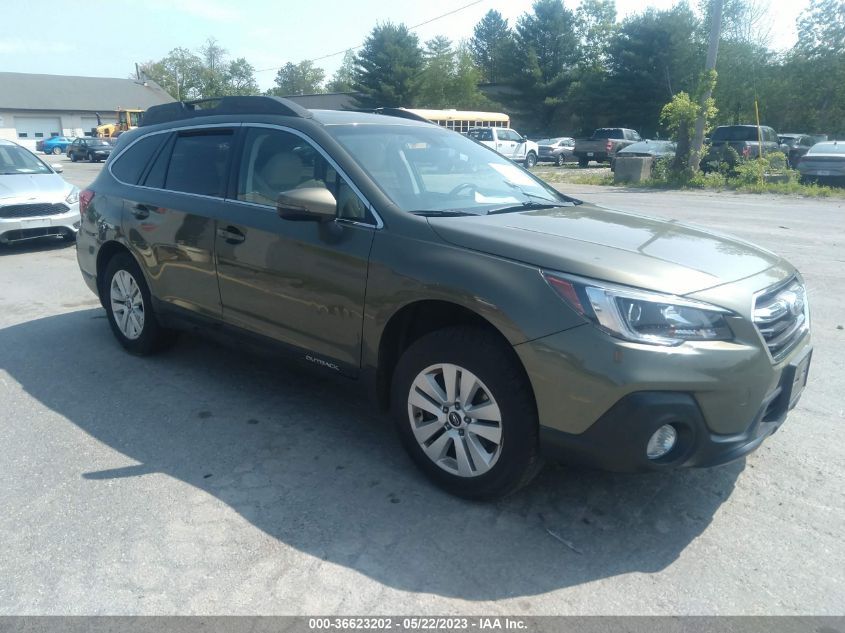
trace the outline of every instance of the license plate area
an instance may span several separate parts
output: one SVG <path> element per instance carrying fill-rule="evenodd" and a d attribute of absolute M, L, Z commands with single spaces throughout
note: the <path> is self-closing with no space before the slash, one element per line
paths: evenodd
<path fill-rule="evenodd" d="M 789 391 L 789 409 L 793 408 L 796 404 L 806 386 L 812 353 L 808 353 L 805 357 L 790 366 L 791 374 L 788 378 L 788 385 L 785 385 Z"/>
<path fill-rule="evenodd" d="M 594 152 L 587 152 L 587 156 L 594 156 Z"/>
<path fill-rule="evenodd" d="M 21 219 L 20 224 L 22 229 L 49 227 L 51 226 L 51 220 L 43 218 L 39 218 L 37 219 Z"/>

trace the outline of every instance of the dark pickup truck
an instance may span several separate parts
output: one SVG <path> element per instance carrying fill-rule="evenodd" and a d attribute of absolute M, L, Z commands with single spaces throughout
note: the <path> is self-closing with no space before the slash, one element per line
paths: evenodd
<path fill-rule="evenodd" d="M 740 159 L 755 158 L 760 155 L 760 138 L 762 138 L 762 154 L 780 151 L 780 146 L 777 134 L 771 127 L 761 126 L 759 136 L 757 126 L 753 125 L 731 125 L 717 127 L 711 136 L 709 149 L 702 163 L 703 167 L 715 162 L 721 162 L 734 163 L 735 157 L 727 150 L 732 148 Z"/>
<path fill-rule="evenodd" d="M 580 139 L 576 140 L 573 154 L 581 167 L 586 167 L 591 160 L 599 162 L 610 162 L 619 150 L 641 140 L 640 136 L 637 131 L 625 128 L 600 128 L 595 130 L 589 139 Z"/>

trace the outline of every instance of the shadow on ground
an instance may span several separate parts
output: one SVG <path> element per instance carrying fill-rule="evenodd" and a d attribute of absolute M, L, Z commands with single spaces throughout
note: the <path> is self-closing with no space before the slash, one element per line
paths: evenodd
<path fill-rule="evenodd" d="M 74 247 L 74 242 L 69 242 L 57 237 L 49 236 L 8 244 L 0 243 L 0 257 L 5 256 L 17 255 L 27 253 L 61 250 L 68 248 Z"/>
<path fill-rule="evenodd" d="M 429 485 L 406 458 L 387 423 L 352 384 L 266 358 L 246 355 L 202 338 L 184 336 L 171 351 L 153 358 L 135 358 L 122 351 L 111 336 L 102 309 L 92 309 L 36 320 L 0 330 L 0 366 L 33 397 L 108 446 L 139 464 L 107 471 L 79 471 L 79 476 L 95 487 L 107 479 L 165 473 L 217 497 L 258 528 L 292 548 L 357 571 L 393 588 L 472 600 L 488 600 L 533 595 L 629 572 L 653 572 L 667 567 L 706 528 L 745 466 L 740 462 L 714 470 L 631 476 L 549 466 L 530 487 L 505 500 L 481 505 L 453 498 Z M 57 353 L 56 340 L 64 341 L 61 353 Z"/>

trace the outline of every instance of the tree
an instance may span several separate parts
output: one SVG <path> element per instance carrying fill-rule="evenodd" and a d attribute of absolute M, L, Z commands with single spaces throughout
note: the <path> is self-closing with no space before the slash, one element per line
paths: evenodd
<path fill-rule="evenodd" d="M 355 98 L 359 106 L 364 108 L 381 107 L 397 107 L 414 105 L 416 100 L 418 78 L 423 66 L 423 59 L 417 36 L 411 33 L 404 24 L 395 25 L 389 22 L 375 27 L 366 40 L 356 58 L 355 77 L 353 89 L 361 94 Z"/>
<path fill-rule="evenodd" d="M 712 19 L 705 68 L 706 77 L 702 82 L 703 84 L 697 109 L 695 123 L 695 129 L 690 150 L 689 168 L 694 172 L 698 170 L 701 158 L 708 108 L 711 104 L 711 98 L 716 79 L 715 71 L 719 44 L 722 14 L 722 0 L 714 0 L 712 4 Z M 685 154 L 688 147 L 689 139 L 683 138 L 683 145 L 679 145 L 679 149 L 683 149 Z M 680 167 L 681 159 L 677 157 L 675 163 L 676 168 Z"/>
<path fill-rule="evenodd" d="M 454 107 L 450 88 L 454 76 L 455 64 L 454 54 L 449 39 L 441 35 L 427 42 L 423 51 L 424 67 L 420 74 L 417 86 L 418 101 L 423 107 L 436 108 Z"/>
<path fill-rule="evenodd" d="M 259 94 L 259 88 L 254 76 L 255 68 L 242 57 L 229 62 L 225 72 L 224 85 L 225 95 L 238 95 L 242 96 Z"/>
<path fill-rule="evenodd" d="M 279 96 L 310 94 L 323 92 L 322 83 L 326 74 L 323 69 L 315 66 L 308 60 L 304 60 L 296 64 L 289 62 L 278 70 L 274 81 L 276 85 L 268 91 L 268 94 Z"/>
<path fill-rule="evenodd" d="M 508 55 L 504 69 L 511 91 L 502 93 L 500 98 L 519 119 L 525 121 L 529 132 L 542 132 L 552 127 L 555 120 L 560 118 L 559 108 L 566 105 L 565 96 L 573 78 L 573 73 L 581 56 L 575 28 L 575 14 L 566 8 L 560 0 L 535 0 L 530 13 L 523 14 L 517 21 L 512 53 Z"/>
<path fill-rule="evenodd" d="M 799 17 L 797 23 L 799 39 L 796 48 L 796 53 L 807 59 L 825 59 L 836 56 L 841 61 L 845 55 L 845 0 L 810 0 L 809 6 Z"/>
<path fill-rule="evenodd" d="M 200 92 L 204 98 L 226 95 L 226 83 L 225 79 L 227 50 L 221 46 L 215 38 L 210 37 L 199 50 L 203 65 L 200 77 Z"/>
<path fill-rule="evenodd" d="M 201 96 L 200 77 L 202 69 L 202 62 L 199 57 L 186 48 L 173 48 L 166 57 L 158 61 L 151 61 L 141 65 L 143 73 L 158 84 L 176 100 L 196 99 Z"/>
<path fill-rule="evenodd" d="M 353 88 L 355 65 L 355 55 L 351 49 L 346 51 L 341 64 L 326 87 L 327 92 L 351 92 Z"/>
<path fill-rule="evenodd" d="M 480 70 L 482 80 L 488 83 L 494 83 L 502 79 L 501 67 L 506 56 L 513 37 L 506 19 L 497 11 L 490 9 L 485 15 L 474 27 L 473 35 L 469 43 L 469 50 L 473 60 Z"/>
<path fill-rule="evenodd" d="M 618 115 L 613 125 L 636 128 L 644 135 L 653 135 L 662 107 L 679 91 L 692 92 L 697 84 L 703 62 L 703 47 L 698 37 L 700 32 L 697 18 L 686 4 L 679 4 L 669 10 L 659 11 L 650 8 L 641 14 L 630 16 L 624 20 L 611 47 L 610 63 L 611 75 L 608 81 L 606 98 L 613 101 L 606 107 Z"/>
<path fill-rule="evenodd" d="M 575 24 L 581 52 L 582 62 L 586 67 L 601 69 L 606 67 L 609 57 L 610 46 L 617 31 L 615 0 L 583 0 L 575 13 Z"/>

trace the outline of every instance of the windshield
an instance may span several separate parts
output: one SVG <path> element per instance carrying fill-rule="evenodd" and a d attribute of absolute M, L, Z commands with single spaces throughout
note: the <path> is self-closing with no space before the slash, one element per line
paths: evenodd
<path fill-rule="evenodd" d="M 48 174 L 53 173 L 47 165 L 27 150 L 17 146 L 0 145 L 0 175 L 37 174 Z"/>
<path fill-rule="evenodd" d="M 627 147 L 620 150 L 620 153 L 653 152 L 670 152 L 675 150 L 675 146 L 673 142 L 667 141 L 652 141 L 643 141 L 631 144 Z"/>
<path fill-rule="evenodd" d="M 538 145 L 552 145 L 556 144 L 563 139 L 559 138 L 545 138 L 537 141 Z"/>
<path fill-rule="evenodd" d="M 758 137 L 757 128 L 748 126 L 727 126 L 717 128 L 712 135 L 712 141 L 757 141 Z"/>
<path fill-rule="evenodd" d="M 390 125 L 328 126 L 331 135 L 350 153 L 384 193 L 398 208 L 410 212 L 454 212 L 482 214 L 505 205 L 563 205 L 574 203 L 520 167 L 488 148 L 457 133 L 433 126 Z"/>
<path fill-rule="evenodd" d="M 821 143 L 814 146 L 809 150 L 808 155 L 823 154 L 845 154 L 845 143 Z"/>

